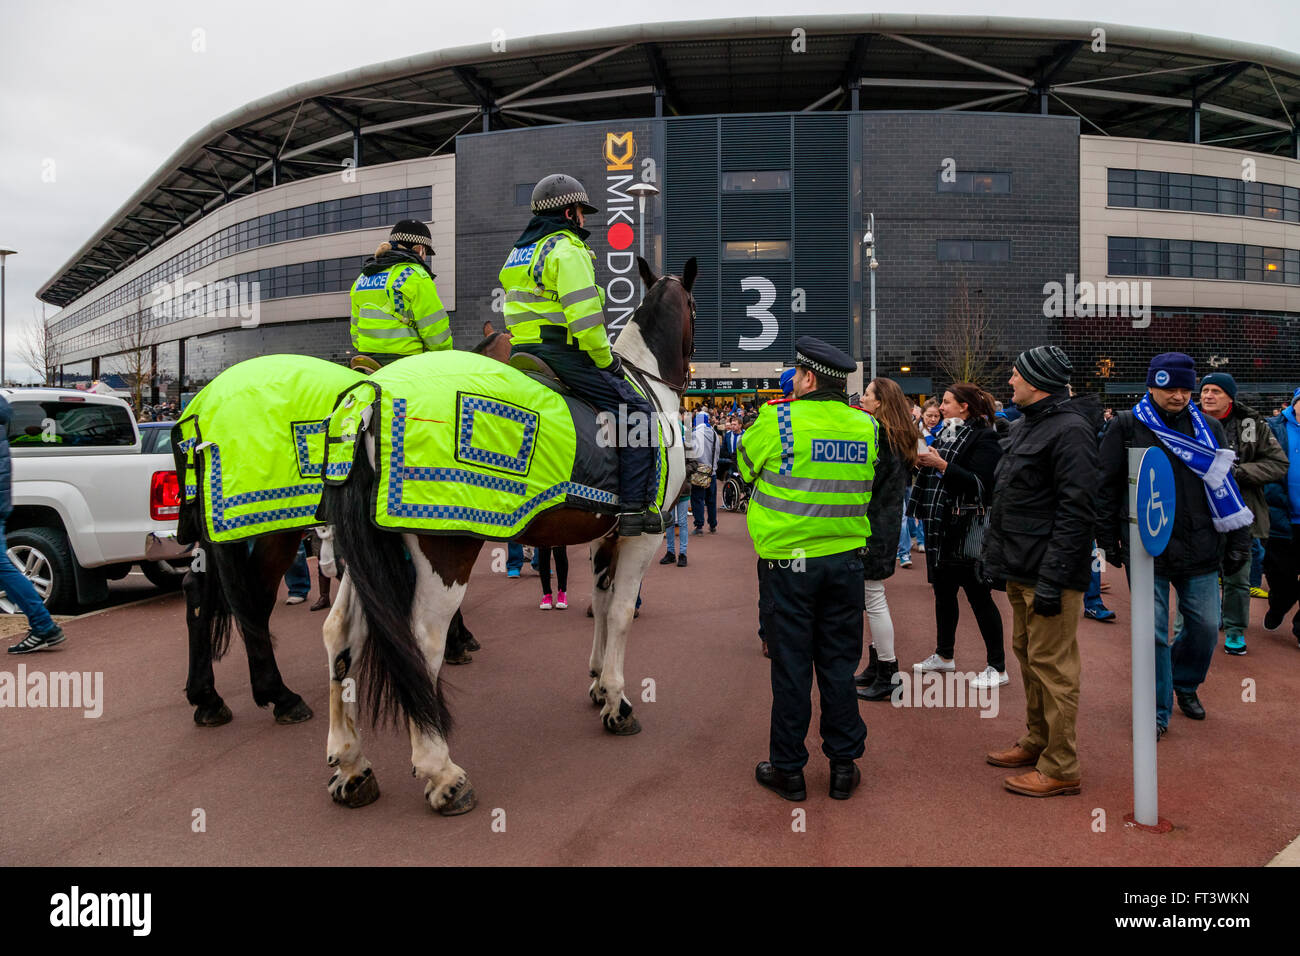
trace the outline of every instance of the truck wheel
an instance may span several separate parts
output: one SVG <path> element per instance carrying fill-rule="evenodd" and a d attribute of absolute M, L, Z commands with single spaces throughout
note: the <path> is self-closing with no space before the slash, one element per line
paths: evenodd
<path fill-rule="evenodd" d="M 188 567 L 188 562 L 174 564 L 164 561 L 148 561 L 141 563 L 140 567 L 145 577 L 158 588 L 168 591 L 176 590 L 180 588 Z"/>
<path fill-rule="evenodd" d="M 65 534 L 61 530 L 43 527 L 31 527 L 9 533 L 7 537 L 7 549 L 9 560 L 27 577 L 50 611 L 60 611 L 76 607 L 76 590 L 73 559 Z M 21 610 L 7 595 L 0 601 L 0 605 L 12 613 Z"/>

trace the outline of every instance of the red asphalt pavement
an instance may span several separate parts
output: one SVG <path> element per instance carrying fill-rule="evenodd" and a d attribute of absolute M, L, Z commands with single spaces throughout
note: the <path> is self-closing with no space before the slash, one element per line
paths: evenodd
<path fill-rule="evenodd" d="M 807 802 L 790 804 L 754 783 L 753 766 L 767 755 L 769 668 L 757 649 L 755 561 L 741 515 L 721 514 L 718 534 L 690 537 L 688 569 L 652 565 L 627 655 L 628 694 L 645 729 L 637 737 L 617 738 L 604 733 L 586 693 L 591 622 L 582 615 L 592 586 L 584 548 L 571 548 L 570 610 L 540 612 L 538 577 L 528 569 L 518 581 L 490 571 L 491 547 L 485 549 L 464 604 L 467 623 L 484 645 L 472 664 L 444 671 L 453 714 L 452 753 L 477 788 L 478 808 L 463 817 L 443 818 L 429 810 L 410 771 L 408 737 L 392 728 L 364 731 L 363 743 L 381 784 L 382 798 L 360 811 L 334 805 L 326 792 L 327 668 L 319 631 L 325 614 L 281 605 L 273 616 L 280 670 L 317 713 L 304 725 L 280 726 L 252 703 L 242 644 L 217 665 L 217 683 L 236 718 L 223 728 L 197 728 L 183 694 L 187 663 L 182 600 L 175 595 L 70 621 L 60 650 L 3 661 L 0 671 L 103 671 L 103 715 L 89 720 L 78 710 L 0 709 L 0 865 L 603 864 L 1262 865 L 1300 834 L 1300 780 L 1296 742 L 1300 652 L 1287 627 L 1269 634 L 1259 624 L 1265 602 L 1253 601 L 1248 656 L 1216 655 L 1201 696 L 1210 716 L 1199 724 L 1176 712 L 1160 748 L 1160 814 L 1175 825 L 1172 834 L 1154 835 L 1124 827 L 1123 816 L 1132 809 L 1128 604 L 1123 572 L 1107 573 L 1118 625 L 1083 621 L 1078 628 L 1084 663 L 1079 731 L 1083 794 L 1038 800 L 1007 793 L 983 754 L 1014 742 L 1023 727 L 1023 688 L 1010 645 L 1010 616 L 1002 595 L 1011 683 L 1001 691 L 998 716 L 983 719 L 975 708 L 901 709 L 884 702 L 860 704 L 869 729 L 861 788 L 849 802 L 830 801 L 813 708 Z M 887 585 L 904 669 L 933 651 L 933 602 L 920 555 L 913 569 L 898 571 Z M 958 669 L 977 672 L 986 663 L 968 606 L 956 640 Z M 793 831 L 795 807 L 806 809 L 806 832 Z M 1242 700 L 1245 679 L 1255 681 L 1256 703 Z M 641 701 L 646 678 L 654 680 L 655 702 Z M 199 809 L 206 832 L 193 831 Z"/>

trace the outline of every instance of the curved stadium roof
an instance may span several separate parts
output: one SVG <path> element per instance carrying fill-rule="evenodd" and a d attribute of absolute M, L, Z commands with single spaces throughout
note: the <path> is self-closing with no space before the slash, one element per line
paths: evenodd
<path fill-rule="evenodd" d="M 505 53 L 480 44 L 380 63 L 290 87 L 222 116 L 189 138 L 42 287 L 37 297 L 56 306 L 67 305 L 212 210 L 257 190 L 338 169 L 360 143 L 361 163 L 407 160 L 453 151 L 458 132 L 654 115 L 657 93 L 665 115 L 849 109 L 856 93 L 860 109 L 931 109 L 1074 114 L 1089 133 L 1189 141 L 1194 103 L 1200 105 L 1200 141 L 1265 153 L 1296 155 L 1296 115 L 1300 108 L 1300 56 L 1268 47 L 1169 31 L 1082 22 L 1007 18 L 876 14 L 872 15 L 726 19 L 634 25 L 508 41 Z M 806 52 L 792 52 L 792 30 L 806 30 Z M 1105 29 L 1105 52 L 1092 52 L 1093 30 Z"/>

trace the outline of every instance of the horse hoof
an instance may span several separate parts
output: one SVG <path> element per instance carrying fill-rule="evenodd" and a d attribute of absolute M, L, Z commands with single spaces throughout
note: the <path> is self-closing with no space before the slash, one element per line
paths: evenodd
<path fill-rule="evenodd" d="M 600 694 L 599 695 L 594 688 L 589 690 L 589 696 L 594 706 L 599 707 L 603 707 L 605 702 L 605 697 Z"/>
<path fill-rule="evenodd" d="M 199 707 L 195 709 L 194 718 L 196 725 L 203 727 L 215 727 L 229 723 L 233 718 L 233 714 L 227 705 L 222 702 L 218 708 Z"/>
<path fill-rule="evenodd" d="M 368 766 L 361 774 L 341 782 L 338 781 L 339 774 L 335 774 L 327 786 L 334 802 L 352 808 L 360 808 L 376 801 L 380 795 L 377 778 Z"/>
<path fill-rule="evenodd" d="M 642 730 L 637 718 L 632 713 L 624 717 L 612 715 L 606 715 L 602 720 L 604 728 L 612 734 L 620 736 L 629 736 L 637 734 Z"/>
<path fill-rule="evenodd" d="M 453 665 L 469 664 L 472 660 L 472 656 L 463 649 L 456 651 L 448 651 L 443 659 L 445 663 Z"/>
<path fill-rule="evenodd" d="M 474 637 L 470 636 L 465 645 L 466 650 L 471 651 L 478 651 L 482 649 L 481 644 Z"/>
<path fill-rule="evenodd" d="M 440 815 L 447 816 L 461 815 L 470 811 L 477 805 L 476 794 L 471 784 L 466 780 L 452 798 L 442 807 L 437 811 Z"/>
<path fill-rule="evenodd" d="M 312 718 L 313 713 L 309 706 L 300 697 L 295 704 L 282 711 L 277 707 L 275 711 L 275 721 L 279 724 L 294 724 L 304 722 Z"/>

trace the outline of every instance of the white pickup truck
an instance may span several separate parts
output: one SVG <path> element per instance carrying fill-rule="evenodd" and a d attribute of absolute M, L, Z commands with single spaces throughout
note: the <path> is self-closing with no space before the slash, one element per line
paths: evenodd
<path fill-rule="evenodd" d="M 8 553 L 52 610 L 64 611 L 108 598 L 108 581 L 125 577 L 137 563 L 151 582 L 163 587 L 178 586 L 190 557 L 174 540 L 180 499 L 171 454 L 143 453 L 141 435 L 129 405 L 120 398 L 80 390 L 48 388 L 0 388 L 0 393 L 12 406 L 8 434 L 12 463 L 12 512 L 5 524 Z M 11 610 L 8 600 L 0 599 L 0 609 Z"/>

